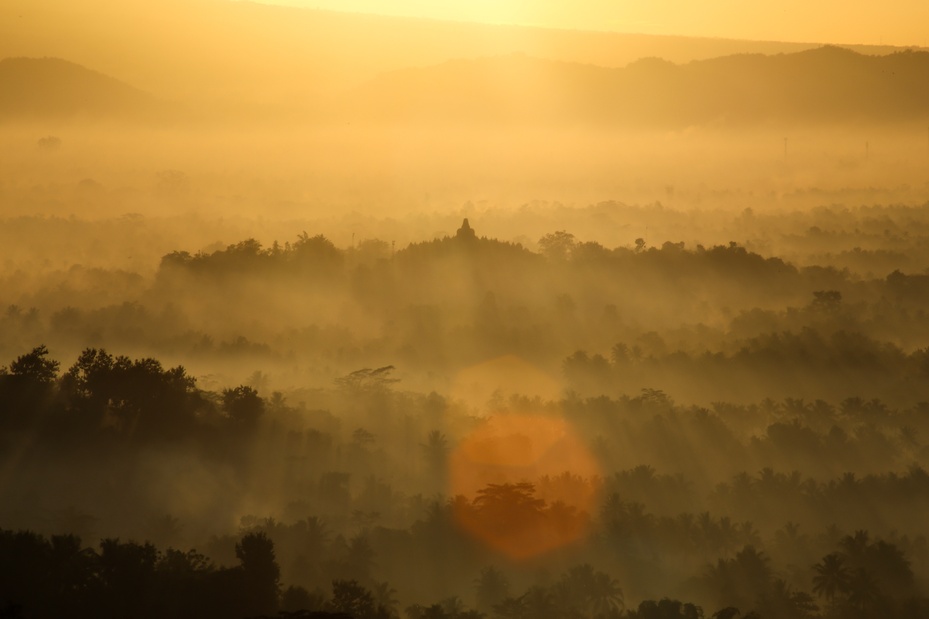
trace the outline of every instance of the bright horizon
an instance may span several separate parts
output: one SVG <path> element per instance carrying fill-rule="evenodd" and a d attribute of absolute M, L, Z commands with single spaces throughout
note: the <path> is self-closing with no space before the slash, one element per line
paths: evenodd
<path fill-rule="evenodd" d="M 812 3 L 801 0 L 760 0 L 749 5 L 728 0 L 707 0 L 699 4 L 683 0 L 580 0 L 569 5 L 558 0 L 447 0 L 443 2 L 420 0 L 397 0 L 387 3 L 380 0 L 257 0 L 263 3 L 336 11 L 457 21 L 567 29 L 788 42 L 909 46 L 929 47 L 929 4 L 921 0 L 889 0 L 878 5 L 868 0 L 824 0 Z"/>

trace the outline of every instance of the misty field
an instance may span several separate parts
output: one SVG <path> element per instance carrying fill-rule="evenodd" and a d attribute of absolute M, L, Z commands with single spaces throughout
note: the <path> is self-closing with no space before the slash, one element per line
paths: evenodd
<path fill-rule="evenodd" d="M 53 0 L 0 8 L 0 618 L 12 618 L 696 619 L 929 618 L 929 52 L 916 49 L 660 37 L 390 18 L 232 2 L 153 0 L 140 8 L 99 0 L 66 8 Z M 167 48 L 148 23 L 175 37 Z"/>

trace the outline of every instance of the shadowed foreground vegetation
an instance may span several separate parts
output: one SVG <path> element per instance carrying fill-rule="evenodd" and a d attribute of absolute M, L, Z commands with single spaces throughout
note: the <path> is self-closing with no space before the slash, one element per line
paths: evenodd
<path fill-rule="evenodd" d="M 637 240 L 611 249 L 563 230 L 543 234 L 533 246 L 479 236 L 466 219 L 456 233 L 399 248 L 374 237 L 341 249 L 323 235 L 299 234 L 294 242 L 264 244 L 252 239 L 197 252 L 169 251 L 146 273 L 86 267 L 44 272 L 34 281 L 8 271 L 0 344 L 12 360 L 0 370 L 0 603 L 9 617 L 326 617 L 477 618 L 928 617 L 929 403 L 926 313 L 929 279 L 912 266 L 924 261 L 922 214 L 906 208 L 856 210 L 859 223 L 898 231 L 873 239 L 827 209 L 804 217 L 818 225 L 803 237 L 777 236 L 793 261 L 735 242 L 708 245 Z M 735 218 L 747 231 L 786 221 L 745 212 Z M 853 268 L 836 266 L 841 246 L 866 242 Z M 836 244 L 830 255 L 810 253 L 803 239 L 831 235 Z"/>
<path fill-rule="evenodd" d="M 604 472 L 588 478 L 566 472 L 515 483 L 489 484 L 474 496 L 450 495 L 442 473 L 450 451 L 481 419 L 439 395 L 398 391 L 391 367 L 351 372 L 314 396 L 330 410 L 291 406 L 280 392 L 266 399 L 245 385 L 214 392 L 200 389 L 184 369 L 87 348 L 64 372 L 43 345 L 15 359 L 0 373 L 0 407 L 4 453 L 15 453 L 16 476 L 4 476 L 3 521 L 25 525 L 0 532 L 0 597 L 8 617 L 156 617 L 505 617 L 735 617 L 918 617 L 928 613 L 929 549 L 923 527 L 929 508 L 929 476 L 923 468 L 926 409 L 896 410 L 879 401 L 766 400 L 752 406 L 715 403 L 711 409 L 675 404 L 662 390 L 648 389 L 635 396 L 579 395 L 548 401 L 516 395 L 499 402 L 492 417 L 531 411 L 570 419 L 597 455 Z M 482 522 L 509 537 L 526 527 L 585 526 L 585 537 L 542 555 L 517 562 L 480 543 L 462 523 Z M 589 511 L 553 498 L 561 488 L 590 488 L 599 499 Z M 638 445 L 640 464 L 623 470 L 625 445 Z M 204 487 L 225 488 L 198 500 L 188 494 Z M 239 514 L 260 505 L 263 515 Z"/>

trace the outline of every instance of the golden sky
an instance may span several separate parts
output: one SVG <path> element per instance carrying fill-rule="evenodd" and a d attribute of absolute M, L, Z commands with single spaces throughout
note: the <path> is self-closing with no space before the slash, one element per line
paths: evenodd
<path fill-rule="evenodd" d="M 883 44 L 907 46 L 929 46 L 929 0 L 752 0 L 544 0 L 262 0 L 268 3 L 334 10 L 424 17 L 440 19 L 530 25 L 577 29 L 766 40 L 856 44 Z"/>

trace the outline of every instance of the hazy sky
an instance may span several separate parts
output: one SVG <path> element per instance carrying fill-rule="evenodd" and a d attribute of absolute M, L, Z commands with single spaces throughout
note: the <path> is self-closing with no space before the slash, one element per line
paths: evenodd
<path fill-rule="evenodd" d="M 262 0 L 268 3 L 293 5 L 314 8 L 497 23 L 509 23 L 568 28 L 751 39 L 833 43 L 855 43 L 929 46 L 929 0 L 781 0 L 643 0 Z"/>

